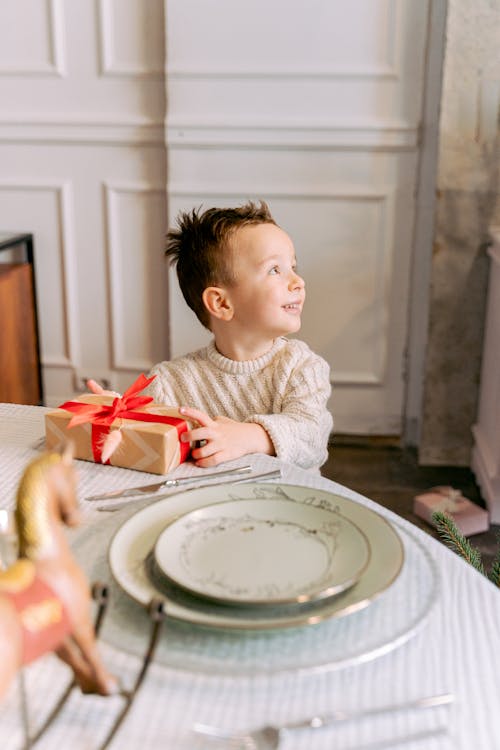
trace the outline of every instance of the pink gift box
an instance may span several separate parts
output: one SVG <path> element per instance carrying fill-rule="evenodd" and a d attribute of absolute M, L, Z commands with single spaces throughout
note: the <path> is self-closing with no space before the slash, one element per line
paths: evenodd
<path fill-rule="evenodd" d="M 489 527 L 489 516 L 487 511 L 463 496 L 461 492 L 451 487 L 435 487 L 420 495 L 414 497 L 413 513 L 435 527 L 432 516 L 435 512 L 442 512 L 451 517 L 461 534 L 465 536 L 470 536 L 487 531 Z"/>

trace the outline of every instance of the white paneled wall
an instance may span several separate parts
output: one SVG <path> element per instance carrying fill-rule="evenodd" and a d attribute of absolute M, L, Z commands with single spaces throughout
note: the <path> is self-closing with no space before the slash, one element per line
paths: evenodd
<path fill-rule="evenodd" d="M 308 295 L 300 336 L 331 363 L 334 392 L 331 405 L 338 431 L 366 433 L 400 433 L 404 399 L 404 356 L 407 334 L 409 271 L 411 257 L 428 4 L 403 0 L 311 0 L 291 3 L 286 0 L 256 0 L 250 4 L 228 0 L 167 0 L 167 117 L 169 217 L 195 205 L 233 204 L 258 196 L 268 201 L 277 221 L 293 236 Z M 172 354 L 180 354 L 206 341 L 207 335 L 185 308 L 172 273 L 170 307 Z"/>
<path fill-rule="evenodd" d="M 4 0 L 0 5 L 0 100 L 0 227 L 4 230 L 28 231 L 34 234 L 43 373 L 46 401 L 52 405 L 67 399 L 88 375 L 105 379 L 118 389 L 124 389 L 137 374 L 168 354 L 166 270 L 162 254 L 166 222 L 166 177 L 164 127 L 165 97 L 164 74 L 164 10 L 162 0 L 98 0 L 92 3 L 87 0 Z"/>
<path fill-rule="evenodd" d="M 300 335 L 331 363 L 335 395 L 331 404 L 339 432 L 399 433 L 404 400 L 404 355 L 407 336 L 407 313 L 428 3 L 405 0 L 254 0 L 251 4 L 237 0 L 2 0 L 0 7 L 0 229 L 34 232 L 44 386 L 50 405 L 67 398 L 87 375 L 104 379 L 120 391 L 157 360 L 185 352 L 208 338 L 181 298 L 173 275 L 167 298 L 167 273 L 162 252 L 167 220 L 195 205 L 236 204 L 250 197 L 267 199 L 278 222 L 292 235 L 309 294 Z"/>

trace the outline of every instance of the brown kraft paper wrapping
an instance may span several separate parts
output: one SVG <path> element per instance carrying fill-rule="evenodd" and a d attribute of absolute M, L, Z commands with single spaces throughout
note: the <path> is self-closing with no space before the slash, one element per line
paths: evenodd
<path fill-rule="evenodd" d="M 188 456 L 182 457 L 185 446 L 181 444 L 176 426 L 163 423 L 143 422 L 130 419 L 117 418 L 111 423 L 110 430 L 121 428 L 122 439 L 118 447 L 107 463 L 114 466 L 158 474 L 167 474 L 178 466 Z M 60 408 L 45 414 L 46 445 L 47 449 L 57 449 L 67 441 L 74 443 L 74 458 L 91 461 L 95 461 L 92 443 L 92 431 L 93 425 L 89 422 L 68 428 L 73 413 Z M 187 424 L 177 409 L 153 403 L 135 409 L 135 411 L 176 418 L 182 420 L 183 425 Z M 87 404 L 112 404 L 114 397 L 86 394 L 72 400 Z M 107 427 L 100 439 L 104 439 L 107 432 Z"/>

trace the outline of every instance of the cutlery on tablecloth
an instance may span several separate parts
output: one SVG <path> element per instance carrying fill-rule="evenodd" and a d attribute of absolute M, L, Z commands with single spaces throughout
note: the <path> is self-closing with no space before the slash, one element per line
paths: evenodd
<path fill-rule="evenodd" d="M 127 497 L 142 496 L 153 494 L 162 489 L 173 489 L 186 486 L 195 485 L 198 487 L 213 486 L 219 484 L 234 483 L 238 483 L 268 479 L 275 479 L 281 477 L 281 470 L 279 469 L 257 474 L 253 474 L 247 475 L 247 471 L 251 471 L 251 467 L 242 467 L 246 470 L 237 472 L 231 470 L 193 477 L 180 478 L 177 480 L 169 480 L 158 484 L 145 486 L 141 488 L 133 488 L 87 497 L 86 499 L 90 501 L 115 499 Z M 127 503 L 114 503 L 99 507 L 98 510 L 118 510 Z"/>
<path fill-rule="evenodd" d="M 164 479 L 159 482 L 140 486 L 109 491 L 86 497 L 86 500 L 91 501 L 106 499 L 126 497 L 143 494 L 152 494 L 161 489 L 180 486 L 207 480 L 212 478 L 215 479 L 226 476 L 247 474 L 252 471 L 252 467 L 248 465 L 243 466 L 230 469 L 224 471 L 220 471 L 184 477 Z"/>
<path fill-rule="evenodd" d="M 217 740 L 227 742 L 229 747 L 240 747 L 249 750 L 277 750 L 282 734 L 289 731 L 299 729 L 317 729 L 334 725 L 341 722 L 367 718 L 403 711 L 436 707 L 451 704 L 455 697 L 451 694 L 443 694 L 418 699 L 400 704 L 395 704 L 366 709 L 358 709 L 350 711 L 335 711 L 329 714 L 278 726 L 267 726 L 251 731 L 238 733 L 230 732 L 218 727 L 197 723 L 192 728 L 192 732 Z M 445 726 L 436 729 L 427 730 L 396 738 L 373 742 L 357 750 L 373 750 L 385 748 L 395 744 L 399 745 L 432 737 L 437 734 L 446 732 Z"/>

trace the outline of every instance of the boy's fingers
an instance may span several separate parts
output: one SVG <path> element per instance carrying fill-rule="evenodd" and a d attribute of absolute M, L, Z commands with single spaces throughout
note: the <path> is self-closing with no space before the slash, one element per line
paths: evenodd
<path fill-rule="evenodd" d="M 216 466 L 219 464 L 224 462 L 224 457 L 221 452 L 217 452 L 206 457 L 195 459 L 195 465 L 202 468 L 208 468 Z"/>
<path fill-rule="evenodd" d="M 90 392 L 96 395 L 105 395 L 117 397 L 121 397 L 121 394 L 117 392 L 104 389 L 98 382 L 92 379 L 90 379 L 85 382 Z"/>
<path fill-rule="evenodd" d="M 209 436 L 206 429 L 202 428 L 194 428 L 196 429 L 182 433 L 180 439 L 183 442 L 198 443 L 203 442 L 205 445 L 208 441 Z"/>
<path fill-rule="evenodd" d="M 199 460 L 207 458 L 214 453 L 213 449 L 211 448 L 205 443 L 205 445 L 201 445 L 197 442 L 193 447 L 191 454 L 195 460 Z"/>
<path fill-rule="evenodd" d="M 86 381 L 87 388 L 93 393 L 98 395 L 102 395 L 104 390 L 104 388 L 98 383 L 94 380 L 90 379 Z"/>
<path fill-rule="evenodd" d="M 179 412 L 183 415 L 198 422 L 201 426 L 207 426 L 211 424 L 213 420 L 205 412 L 189 407 L 180 407 Z"/>

